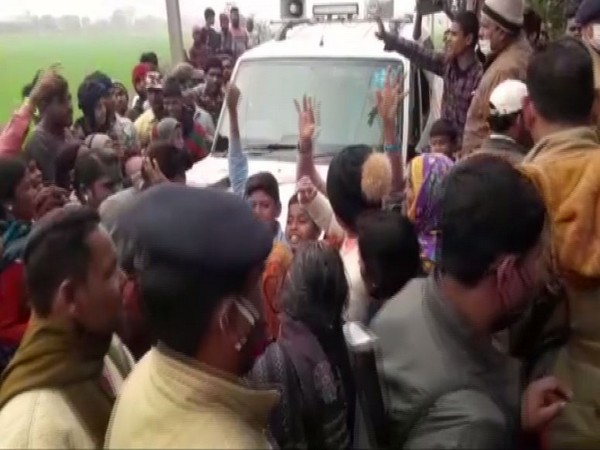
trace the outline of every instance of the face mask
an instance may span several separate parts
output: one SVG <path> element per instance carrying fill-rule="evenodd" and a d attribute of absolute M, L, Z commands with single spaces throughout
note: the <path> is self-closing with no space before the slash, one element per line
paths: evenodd
<path fill-rule="evenodd" d="M 249 336 L 236 343 L 235 348 L 238 352 L 245 351 L 249 358 L 248 365 L 248 371 L 255 360 L 263 354 L 270 342 L 267 336 L 264 328 L 260 323 L 260 315 L 254 306 L 246 299 L 240 297 L 235 301 L 235 305 L 239 312 L 248 322 L 252 329 Z"/>
<path fill-rule="evenodd" d="M 491 43 L 489 39 L 480 39 L 479 42 L 479 48 L 482 53 L 486 56 L 490 55 L 492 51 L 491 47 Z"/>
<path fill-rule="evenodd" d="M 598 51 L 600 51 L 600 24 L 594 24 L 592 27 L 592 36 L 590 44 L 592 47 Z"/>
<path fill-rule="evenodd" d="M 131 178 L 132 186 L 139 190 L 142 190 L 144 185 L 144 180 L 141 171 L 134 173 Z"/>

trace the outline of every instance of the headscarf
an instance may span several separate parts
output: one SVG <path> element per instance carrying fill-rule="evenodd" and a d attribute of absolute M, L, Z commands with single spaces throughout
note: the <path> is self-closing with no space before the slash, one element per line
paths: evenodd
<path fill-rule="evenodd" d="M 78 90 L 78 105 L 83 114 L 83 120 L 78 121 L 82 129 L 84 136 L 87 136 L 95 131 L 100 124 L 95 124 L 95 110 L 96 106 L 102 99 L 110 94 L 110 90 L 103 84 L 95 80 L 88 80 L 81 84 Z"/>
<path fill-rule="evenodd" d="M 135 66 L 132 71 L 132 83 L 134 87 L 138 81 L 142 80 L 145 80 L 147 73 L 150 72 L 150 66 L 146 63 L 140 63 Z"/>
<path fill-rule="evenodd" d="M 112 86 L 114 87 L 112 88 L 117 88 L 123 91 L 128 95 L 128 91 L 126 87 L 122 82 L 117 80 L 113 80 Z"/>
<path fill-rule="evenodd" d="M 107 134 L 99 133 L 95 133 L 86 137 L 84 144 L 87 148 L 94 150 L 102 150 L 108 148 L 112 148 L 112 143 L 112 139 Z"/>
<path fill-rule="evenodd" d="M 441 203 L 441 185 L 444 178 L 454 164 L 452 160 L 443 154 L 433 153 L 428 153 L 417 156 L 410 162 L 408 174 L 408 183 L 414 195 L 414 199 L 408 207 L 408 216 L 414 224 L 417 231 L 423 259 L 434 263 L 436 259 L 436 250 L 439 231 L 439 218 Z"/>
<path fill-rule="evenodd" d="M 159 140 L 163 140 L 169 142 L 173 142 L 175 132 L 177 128 L 181 128 L 181 125 L 176 119 L 169 117 L 162 119 L 155 127 L 153 131 L 153 138 Z"/>

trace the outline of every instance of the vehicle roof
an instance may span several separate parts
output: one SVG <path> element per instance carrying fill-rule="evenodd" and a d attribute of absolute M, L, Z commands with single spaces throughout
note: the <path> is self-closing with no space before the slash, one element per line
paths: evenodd
<path fill-rule="evenodd" d="M 342 23 L 337 22 L 331 23 L 323 23 L 298 25 L 288 31 L 286 39 L 281 41 L 273 40 L 248 51 L 240 58 L 240 62 L 251 60 L 287 58 L 345 58 L 406 60 L 397 53 L 384 51 L 383 43 L 374 36 L 378 26 L 374 22 Z M 410 38 L 412 33 L 412 24 L 405 24 L 401 30 L 401 36 Z"/>

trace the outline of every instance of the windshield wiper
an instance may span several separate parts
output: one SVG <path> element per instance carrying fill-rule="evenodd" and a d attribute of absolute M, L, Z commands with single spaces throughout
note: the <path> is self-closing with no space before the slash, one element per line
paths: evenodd
<path fill-rule="evenodd" d="M 279 150 L 296 150 L 298 145 L 288 144 L 265 144 L 263 145 L 249 145 L 244 148 L 245 151 L 265 152 L 269 152 Z"/>

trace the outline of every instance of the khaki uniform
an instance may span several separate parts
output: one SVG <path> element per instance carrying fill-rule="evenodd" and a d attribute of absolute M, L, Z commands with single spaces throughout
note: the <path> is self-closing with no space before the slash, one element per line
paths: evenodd
<path fill-rule="evenodd" d="M 580 127 L 550 135 L 536 145 L 525 159 L 522 168 L 535 184 L 544 198 L 548 212 L 551 235 L 551 252 L 554 264 L 564 284 L 565 289 L 555 315 L 548 323 L 564 323 L 568 331 L 565 345 L 543 352 L 533 372 L 538 374 L 551 372 L 573 389 L 573 398 L 559 415 L 549 426 L 544 439 L 549 449 L 585 449 L 600 448 L 600 431 L 598 415 L 600 408 L 600 322 L 600 228 L 598 222 L 598 211 L 600 207 L 600 138 L 592 127 Z M 542 335 L 540 341 L 547 337 Z"/>
<path fill-rule="evenodd" d="M 487 122 L 489 114 L 489 101 L 492 91 L 502 82 L 508 79 L 525 80 L 526 72 L 532 49 L 524 34 L 514 42 L 496 57 L 486 69 L 479 85 L 474 94 L 467 116 L 463 140 L 462 154 L 465 156 L 480 148 L 484 140 L 488 137 L 489 129 Z"/>

